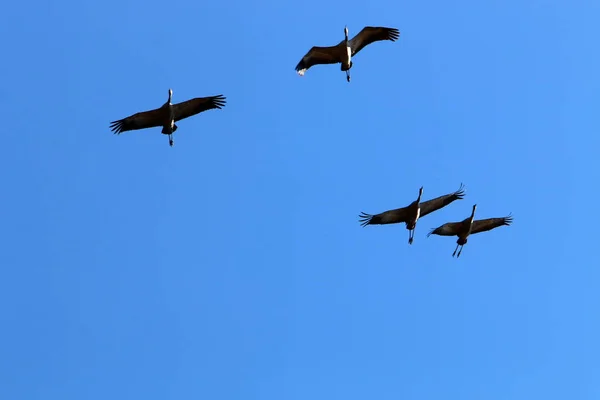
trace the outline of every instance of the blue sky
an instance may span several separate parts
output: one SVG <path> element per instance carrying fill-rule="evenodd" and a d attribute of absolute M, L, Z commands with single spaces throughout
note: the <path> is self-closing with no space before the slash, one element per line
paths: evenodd
<path fill-rule="evenodd" d="M 598 184 L 599 3 L 590 1 L 479 1 L 383 2 L 331 1 L 277 2 L 110 1 L 7 3 L 0 15 L 3 136 L 0 158 L 2 179 L 0 247 L 0 399 L 345 399 L 599 399 L 600 393 L 599 259 L 596 240 Z M 163 104 L 171 87 L 175 102 L 223 93 L 227 106 L 180 122 L 173 149 L 159 128 L 113 135 L 108 122 Z M 365 25 L 398 27 L 400 40 L 370 45 L 355 57 L 350 85 L 338 66 L 316 66 L 301 79 L 293 68 L 311 46 L 337 44 L 347 23 L 352 37 Z M 463 181 L 467 197 L 419 221 L 412 247 L 403 225 L 359 227 L 358 212 L 376 213 L 411 203 L 422 185 L 426 199 L 456 190 Z M 479 219 L 514 214 L 514 225 L 472 236 L 458 260 L 451 257 L 456 239 L 424 235 L 433 227 L 467 217 L 475 202 Z"/>

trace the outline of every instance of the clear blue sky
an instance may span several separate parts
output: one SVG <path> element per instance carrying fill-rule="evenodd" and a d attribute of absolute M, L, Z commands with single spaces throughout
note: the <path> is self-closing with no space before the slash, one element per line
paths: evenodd
<path fill-rule="evenodd" d="M 400 2 L 380 1 L 228 2 L 109 0 L 102 2 L 6 2 L 0 15 L 2 54 L 0 96 L 2 106 L 0 270 L 0 399 L 33 399 L 244 399 L 277 400 L 432 399 L 600 399 L 600 268 L 596 227 L 598 222 L 600 56 L 598 50 L 600 3 L 593 1 L 464 1 Z M 108 122 L 164 104 L 168 88 L 174 89 L 174 102 L 223 93 L 227 106 L 180 122 L 173 149 L 157 129 L 113 135 Z M 400 41 L 373 44 L 356 56 L 350 85 L 338 66 L 316 66 L 299 78 L 293 67 L 311 46 L 339 43 L 346 23 L 352 37 L 365 25 L 398 27 Z M 463 181 L 467 197 L 419 221 L 413 246 L 403 225 L 359 227 L 358 212 L 374 213 L 410 204 L 423 184 L 426 199 L 456 190 Z M 514 224 L 471 237 L 459 260 L 451 257 L 456 238 L 425 236 L 430 228 L 467 217 L 475 202 L 479 219 L 514 214 Z"/>

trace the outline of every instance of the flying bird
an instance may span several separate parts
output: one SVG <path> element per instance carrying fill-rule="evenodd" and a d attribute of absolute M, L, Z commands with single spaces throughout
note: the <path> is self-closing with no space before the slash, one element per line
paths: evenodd
<path fill-rule="evenodd" d="M 116 135 L 126 131 L 136 130 L 154 127 L 162 127 L 162 134 L 168 135 L 170 146 L 173 146 L 174 142 L 172 136 L 178 127 L 175 122 L 208 110 L 217 108 L 220 109 L 225 105 L 225 97 L 221 95 L 207 97 L 195 98 L 176 104 L 171 103 L 173 91 L 169 89 L 167 102 L 159 108 L 149 111 L 139 112 L 123 119 L 111 122 L 110 128 Z"/>
<path fill-rule="evenodd" d="M 424 216 L 442 208 L 457 200 L 463 199 L 464 195 L 464 186 L 462 183 L 458 190 L 452 193 L 448 194 L 423 202 L 420 201 L 423 193 L 423 187 L 420 188 L 418 198 L 409 205 L 405 207 L 386 211 L 375 215 L 368 214 L 363 212 L 359 215 L 361 226 L 384 224 L 405 223 L 407 231 L 409 229 L 409 238 L 408 243 L 412 244 L 414 237 L 414 232 L 418 219 Z"/>
<path fill-rule="evenodd" d="M 474 216 L 477 205 L 473 205 L 471 216 L 460 222 L 455 222 L 447 223 L 437 228 L 431 230 L 427 235 L 428 237 L 432 234 L 443 236 L 458 236 L 457 246 L 452 255 L 458 258 L 462 252 L 463 246 L 467 243 L 469 235 L 491 230 L 504 225 L 509 226 L 512 222 L 513 218 L 510 214 L 506 217 L 477 220 L 474 221 Z"/>
<path fill-rule="evenodd" d="M 344 27 L 345 39 L 335 46 L 323 47 L 315 46 L 310 49 L 297 65 L 295 69 L 300 76 L 303 76 L 308 69 L 313 66 L 319 64 L 332 64 L 341 63 L 341 71 L 346 71 L 347 81 L 350 82 L 350 70 L 353 64 L 352 59 L 362 48 L 374 42 L 385 40 L 396 41 L 399 37 L 400 33 L 398 29 L 394 28 L 380 27 L 365 27 L 355 36 L 350 41 L 348 38 L 348 27 Z"/>

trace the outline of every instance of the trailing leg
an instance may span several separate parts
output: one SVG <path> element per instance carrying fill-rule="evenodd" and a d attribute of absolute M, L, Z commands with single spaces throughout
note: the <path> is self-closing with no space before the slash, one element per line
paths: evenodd
<path fill-rule="evenodd" d="M 457 245 L 452 255 L 454 258 L 456 254 L 458 249 L 459 249 L 460 244 L 457 244 Z"/>

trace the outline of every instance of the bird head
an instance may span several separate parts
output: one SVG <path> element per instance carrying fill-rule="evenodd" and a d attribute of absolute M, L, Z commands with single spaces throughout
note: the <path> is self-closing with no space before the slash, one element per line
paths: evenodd
<path fill-rule="evenodd" d="M 349 31 L 348 30 L 347 26 L 345 26 L 344 31 L 346 38 L 348 38 Z"/>

